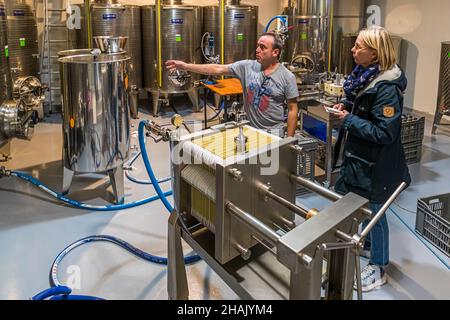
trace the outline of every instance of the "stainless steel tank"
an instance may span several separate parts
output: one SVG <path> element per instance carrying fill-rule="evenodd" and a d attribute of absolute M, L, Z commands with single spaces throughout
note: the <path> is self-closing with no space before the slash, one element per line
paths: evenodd
<path fill-rule="evenodd" d="M 145 58 L 144 66 L 147 91 L 151 92 L 153 114 L 156 116 L 160 105 L 163 101 L 168 101 L 168 94 L 187 93 L 192 103 L 195 111 L 199 109 L 198 94 L 194 86 L 194 81 L 200 79 L 199 75 L 192 73 L 186 78 L 185 74 L 181 75 L 183 81 L 173 80 L 174 76 L 170 75 L 168 70 L 164 67 L 165 61 L 172 59 L 181 60 L 190 63 L 201 63 L 201 49 L 200 45 L 203 28 L 203 14 L 202 7 L 187 5 L 183 5 L 182 1 L 167 0 L 163 0 L 161 5 L 160 26 L 161 42 L 159 44 L 157 16 L 157 11 L 156 6 L 146 6 L 143 11 L 143 18 L 147 22 L 143 24 L 143 54 Z M 160 46 L 161 54 L 161 62 L 158 55 L 159 50 L 158 46 Z M 159 76 L 159 70 L 161 70 L 161 79 Z M 162 95 L 164 99 L 160 99 Z"/>
<path fill-rule="evenodd" d="M 151 5 L 147 6 L 143 6 L 141 9 L 142 33 L 142 42 L 143 54 L 142 58 L 143 66 L 143 85 L 146 90 L 150 90 L 156 86 L 156 68 L 157 64 L 156 51 L 156 13 L 155 6 Z"/>
<path fill-rule="evenodd" d="M 355 43 L 357 38 L 357 34 L 345 34 L 340 38 L 338 57 L 338 62 L 337 69 L 340 74 L 346 75 L 350 74 L 356 65 L 351 51 Z"/>
<path fill-rule="evenodd" d="M 9 52 L 9 48 L 4 46 L 8 46 L 7 37 L 7 21 L 6 12 L 3 0 L 0 0 L 0 104 L 7 99 L 12 98 L 12 83 L 8 57 Z"/>
<path fill-rule="evenodd" d="M 255 54 L 257 38 L 258 7 L 244 4 L 240 5 L 240 1 L 228 1 L 225 7 L 224 30 L 225 39 L 224 40 L 224 63 L 229 64 L 239 60 L 248 59 L 255 59 Z M 221 54 L 221 49 L 220 6 L 208 6 L 203 8 L 204 22 L 204 32 L 208 32 L 214 35 L 215 41 L 216 54 Z"/>
<path fill-rule="evenodd" d="M 124 49 L 131 58 L 129 65 L 130 84 L 135 85 L 139 88 L 143 88 L 142 77 L 142 53 L 141 24 L 140 7 L 135 5 L 124 5 L 113 2 L 101 2 L 97 1 L 91 5 L 91 15 L 92 33 L 93 37 L 98 36 L 128 36 L 128 41 Z M 81 29 L 76 31 L 75 41 L 76 43 L 75 48 L 79 49 L 88 48 L 87 34 L 85 29 L 84 20 L 84 5 L 80 3 L 81 11 Z M 93 40 L 93 45 L 96 46 Z"/>
<path fill-rule="evenodd" d="M 190 90 L 193 86 L 193 80 L 198 79 L 197 75 L 191 74 L 192 78 L 183 87 L 178 87 L 169 80 L 169 72 L 164 66 L 164 62 L 171 59 L 181 60 L 190 63 L 201 63 L 201 56 L 200 43 L 202 31 L 202 8 L 197 6 L 173 5 L 163 5 L 161 9 L 161 45 L 162 59 L 161 64 L 163 65 L 162 72 L 162 85 L 160 91 L 166 93 L 181 93 Z"/>
<path fill-rule="evenodd" d="M 343 42 L 348 41 L 345 36 L 351 34 L 357 34 L 363 26 L 364 10 L 364 0 L 298 0 L 296 1 L 290 1 L 290 6 L 284 9 L 284 13 L 289 16 L 289 25 L 293 27 L 289 32 L 286 60 L 288 63 L 297 55 L 304 55 L 308 56 L 312 59 L 315 66 L 315 72 L 335 71 L 336 70 L 341 73 L 345 73 L 342 68 L 341 63 L 348 62 L 344 46 L 349 44 Z M 351 52 L 347 53 L 351 58 Z"/>
<path fill-rule="evenodd" d="M 289 35 L 285 60 L 290 62 L 300 55 L 309 58 L 313 62 L 314 73 L 324 72 L 328 69 L 329 37 L 329 30 L 331 7 L 331 0 L 298 0 L 292 2 L 290 7 L 284 9 L 284 13 L 288 15 L 288 24 L 294 27 L 289 31 Z"/>
<path fill-rule="evenodd" d="M 443 115 L 450 116 L 450 41 L 446 41 L 441 43 L 441 55 L 439 77 L 439 83 L 437 101 L 435 116 L 432 129 L 432 134 L 435 134 L 437 127 L 440 125 Z"/>
<path fill-rule="evenodd" d="M 32 9 L 28 4 L 20 2 L 16 0 L 6 0 L 6 8 L 8 24 L 8 42 L 10 58 L 10 63 L 12 70 L 13 81 L 16 77 L 23 76 L 38 76 L 38 62 L 39 52 L 37 40 L 37 23 Z"/>
<path fill-rule="evenodd" d="M 63 101 L 63 149 L 64 176 L 63 191 L 68 191 L 74 172 L 83 173 L 106 172 L 110 175 L 118 204 L 123 201 L 123 171 L 122 166 L 129 156 L 130 132 L 130 119 L 128 87 L 128 65 L 129 57 L 121 55 L 101 55 L 97 57 L 90 55 L 79 55 L 59 58 L 63 89 L 62 93 Z"/>
<path fill-rule="evenodd" d="M 333 0 L 332 36 L 331 62 L 330 71 L 337 71 L 342 74 L 349 74 L 348 69 L 350 69 L 353 58 L 351 51 L 352 45 L 349 50 L 347 50 L 350 43 L 345 43 L 351 39 L 345 37 L 359 34 L 358 33 L 363 28 L 364 18 L 364 0 Z"/>

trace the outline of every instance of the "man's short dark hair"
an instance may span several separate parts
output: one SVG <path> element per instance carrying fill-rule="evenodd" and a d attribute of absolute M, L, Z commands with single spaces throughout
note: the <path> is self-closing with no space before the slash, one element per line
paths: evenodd
<path fill-rule="evenodd" d="M 270 36 L 274 39 L 273 44 L 273 49 L 277 49 L 279 50 L 278 59 L 280 59 L 283 49 L 283 43 L 280 37 L 276 34 L 272 32 L 265 32 L 259 37 L 266 36 Z"/>

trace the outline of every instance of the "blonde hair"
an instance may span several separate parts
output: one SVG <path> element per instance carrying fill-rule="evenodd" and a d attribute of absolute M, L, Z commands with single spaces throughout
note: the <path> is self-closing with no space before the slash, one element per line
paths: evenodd
<path fill-rule="evenodd" d="M 360 30 L 359 36 L 365 45 L 369 48 L 375 50 L 377 58 L 376 62 L 380 65 L 380 71 L 385 71 L 390 69 L 396 64 L 397 60 L 397 54 L 390 35 L 388 31 L 384 28 L 377 26 L 373 26 L 366 29 Z"/>

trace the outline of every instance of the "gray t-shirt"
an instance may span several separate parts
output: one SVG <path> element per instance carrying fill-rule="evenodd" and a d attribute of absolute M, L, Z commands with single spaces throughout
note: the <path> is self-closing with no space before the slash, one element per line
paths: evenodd
<path fill-rule="evenodd" d="M 240 79 L 243 88 L 244 102 L 244 108 L 251 125 L 257 128 L 274 131 L 282 129 L 286 120 L 285 113 L 287 106 L 287 100 L 297 98 L 299 95 L 295 76 L 281 64 L 269 76 L 265 76 L 261 68 L 261 64 L 254 60 L 242 60 L 231 64 L 230 71 Z"/>

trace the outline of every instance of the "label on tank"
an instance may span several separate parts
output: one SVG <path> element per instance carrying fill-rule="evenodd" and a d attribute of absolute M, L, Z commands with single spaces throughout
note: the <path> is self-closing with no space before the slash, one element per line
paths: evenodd
<path fill-rule="evenodd" d="M 448 58 L 450 58 L 450 52 L 447 54 Z"/>
<path fill-rule="evenodd" d="M 234 17 L 234 19 L 244 19 L 245 18 L 245 14 L 239 13 L 240 14 L 235 14 Z"/>
<path fill-rule="evenodd" d="M 300 19 L 298 22 L 298 24 L 308 24 L 309 23 L 309 19 Z"/>
<path fill-rule="evenodd" d="M 176 42 L 181 42 L 182 41 L 182 37 L 181 34 L 176 34 L 175 37 Z"/>
<path fill-rule="evenodd" d="M 184 20 L 182 19 L 172 19 L 170 20 L 171 24 L 183 24 L 184 22 Z"/>
<path fill-rule="evenodd" d="M 0 8 L 0 16 L 5 16 L 5 10 L 2 6 L 2 8 Z"/>
<path fill-rule="evenodd" d="M 25 10 L 19 10 L 15 9 L 17 10 L 13 10 L 13 16 L 25 16 Z"/>
<path fill-rule="evenodd" d="M 302 32 L 300 36 L 301 40 L 307 40 L 308 38 L 308 34 L 306 32 Z"/>
<path fill-rule="evenodd" d="M 4 49 L 5 57 L 9 57 L 9 50 L 8 46 L 5 46 Z"/>
<path fill-rule="evenodd" d="M 237 40 L 239 41 L 243 41 L 244 39 L 244 34 L 242 33 L 238 33 L 237 36 Z"/>
<path fill-rule="evenodd" d="M 117 14 L 103 14 L 103 20 L 112 20 L 117 19 Z"/>
<path fill-rule="evenodd" d="M 26 39 L 24 38 L 19 38 L 19 46 L 21 47 L 25 47 L 26 45 Z"/>

